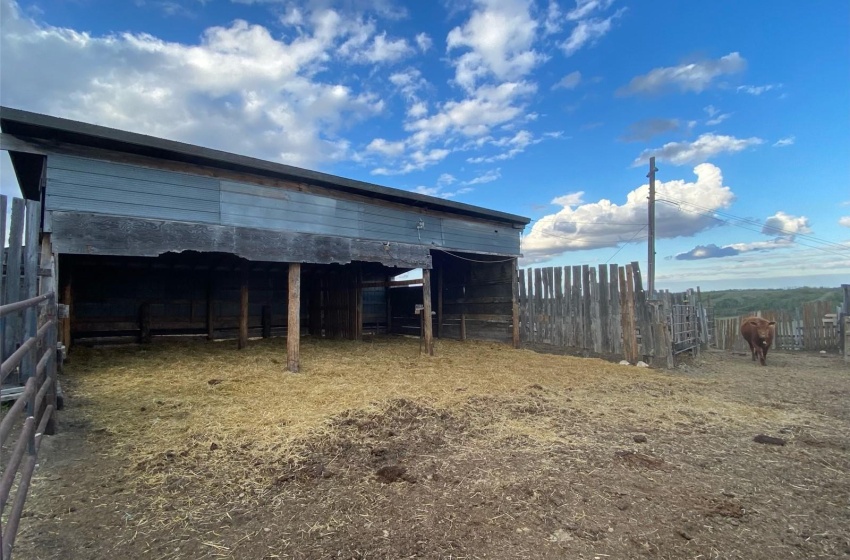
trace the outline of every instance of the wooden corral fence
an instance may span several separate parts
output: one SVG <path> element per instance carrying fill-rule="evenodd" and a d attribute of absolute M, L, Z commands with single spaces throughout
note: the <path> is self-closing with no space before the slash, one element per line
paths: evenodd
<path fill-rule="evenodd" d="M 772 349 L 790 350 L 833 351 L 840 348 L 840 329 L 836 311 L 829 302 L 816 301 L 805 303 L 793 312 L 777 311 L 761 311 L 736 317 L 715 319 L 715 342 L 718 349 L 734 351 L 749 352 L 749 347 L 740 333 L 741 322 L 746 316 L 756 315 L 777 323 Z"/>
<path fill-rule="evenodd" d="M 613 264 L 537 268 L 520 271 L 519 278 L 520 335 L 522 342 L 529 344 L 543 344 L 571 348 L 595 353 L 621 356 L 633 364 L 639 360 L 669 367 L 673 366 L 672 323 L 672 298 L 649 301 L 643 288 L 640 270 L 637 261 L 624 266 Z"/>
<path fill-rule="evenodd" d="M 39 202 L 13 199 L 8 250 L 2 251 L 2 268 L 4 272 L 0 286 L 0 320 L 2 324 L 2 363 L 0 373 L 3 400 L 14 401 L 0 420 L 0 447 L 3 451 L 0 483 L 0 559 L 9 560 L 35 466 L 42 436 L 55 432 L 55 412 L 57 408 L 57 307 L 54 286 L 54 259 L 47 234 L 39 240 L 40 206 Z M 0 195 L 0 231 L 6 231 L 7 197 Z M 39 266 L 39 245 L 41 253 L 41 266 Z M 11 497 L 11 509 L 6 510 Z"/>

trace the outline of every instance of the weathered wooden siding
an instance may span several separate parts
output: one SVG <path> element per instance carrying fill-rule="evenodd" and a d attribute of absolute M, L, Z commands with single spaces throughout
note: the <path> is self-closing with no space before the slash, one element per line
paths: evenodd
<path fill-rule="evenodd" d="M 50 212 L 81 212 L 131 217 L 292 232 L 417 245 L 467 252 L 517 255 L 520 251 L 520 232 L 509 224 L 468 219 L 384 204 L 282 188 L 135 165 L 51 153 L 48 157 L 47 170 L 46 209 Z"/>
<path fill-rule="evenodd" d="M 65 210 L 103 213 L 125 216 L 220 224 L 220 204 L 219 181 L 210 178 L 131 165 L 59 155 L 50 155 L 48 159 L 46 205 L 48 211 Z"/>

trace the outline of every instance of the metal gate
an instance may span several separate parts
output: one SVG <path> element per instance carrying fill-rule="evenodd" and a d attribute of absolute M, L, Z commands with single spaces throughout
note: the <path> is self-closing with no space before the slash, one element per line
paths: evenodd
<path fill-rule="evenodd" d="M 674 354 L 678 354 L 699 347 L 699 320 L 696 306 L 688 304 L 683 305 L 675 304 L 672 307 L 672 315 L 670 323 L 672 326 L 672 345 Z"/>

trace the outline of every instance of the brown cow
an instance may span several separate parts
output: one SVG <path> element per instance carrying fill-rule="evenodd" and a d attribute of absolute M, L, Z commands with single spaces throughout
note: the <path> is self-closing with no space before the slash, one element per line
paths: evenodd
<path fill-rule="evenodd" d="M 759 317 L 751 316 L 743 319 L 741 326 L 741 334 L 749 345 L 752 353 L 752 360 L 755 361 L 757 355 L 762 366 L 766 365 L 766 357 L 769 349 L 773 341 L 775 330 L 775 322 L 766 320 Z"/>

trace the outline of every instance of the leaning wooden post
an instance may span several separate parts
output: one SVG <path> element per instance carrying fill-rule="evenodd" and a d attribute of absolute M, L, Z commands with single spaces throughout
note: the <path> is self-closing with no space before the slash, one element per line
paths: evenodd
<path fill-rule="evenodd" d="M 512 343 L 514 348 L 520 348 L 520 323 L 519 300 L 519 279 L 520 271 L 518 267 L 518 258 L 515 258 L 512 263 Z"/>
<path fill-rule="evenodd" d="M 433 357 L 434 353 L 433 330 L 432 317 L 431 292 L 430 269 L 423 269 L 423 300 L 424 326 L 424 338 L 426 347 L 429 355 Z"/>
<path fill-rule="evenodd" d="M 443 324 L 443 285 L 444 267 L 441 265 L 437 270 L 437 327 L 436 338 L 442 338 Z"/>
<path fill-rule="evenodd" d="M 238 342 L 238 349 L 243 349 L 247 347 L 248 341 L 248 327 L 249 305 L 248 272 L 246 268 L 242 273 L 241 278 L 239 327 Z"/>
<path fill-rule="evenodd" d="M 300 356 L 300 273 L 301 270 L 300 263 L 290 263 L 288 283 L 289 288 L 288 301 L 287 342 L 287 370 L 296 374 L 299 370 Z"/>

